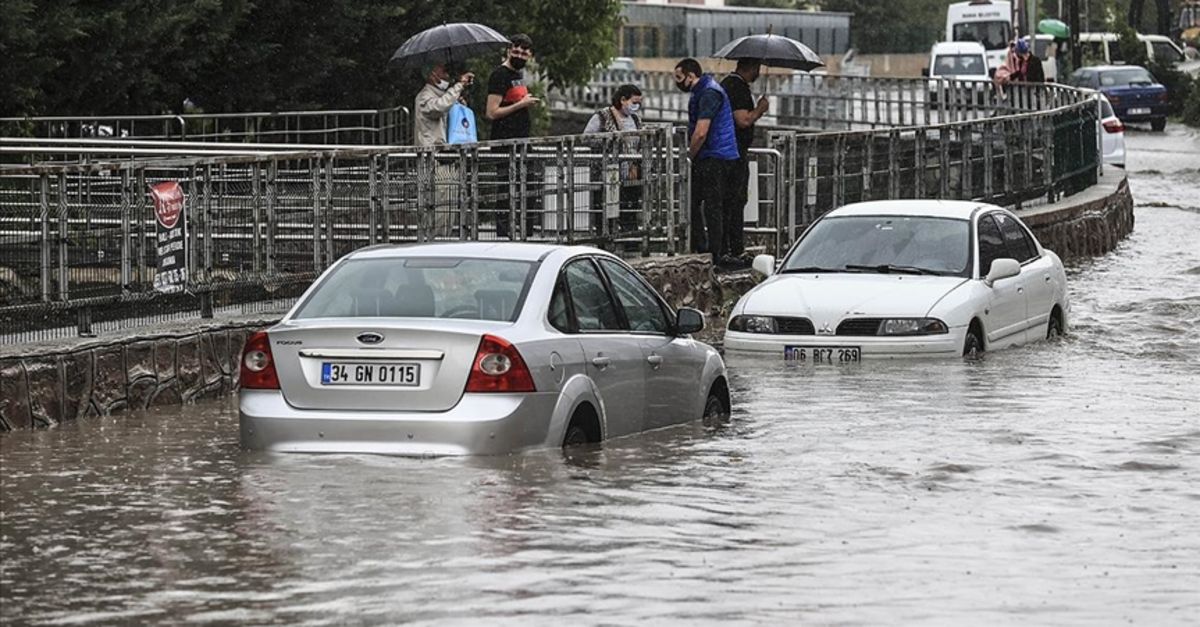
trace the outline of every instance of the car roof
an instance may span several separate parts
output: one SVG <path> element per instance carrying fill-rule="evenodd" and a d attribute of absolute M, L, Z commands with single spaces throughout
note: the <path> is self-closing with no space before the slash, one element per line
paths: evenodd
<path fill-rule="evenodd" d="M 501 259 L 510 259 L 516 261 L 537 261 L 556 251 L 570 251 L 574 249 L 590 252 L 604 253 L 600 250 L 585 247 L 548 244 L 501 241 L 502 242 L 454 242 L 417 244 L 379 245 L 368 247 L 352 252 L 349 256 L 356 259 L 421 256 L 432 257 L 455 257 Z"/>
<path fill-rule="evenodd" d="M 945 53 L 974 53 L 985 54 L 986 50 L 983 45 L 977 42 L 940 42 L 935 44 L 932 49 L 932 54 Z"/>
<path fill-rule="evenodd" d="M 1110 71 L 1130 69 L 1140 69 L 1145 70 L 1146 68 L 1142 66 L 1129 64 L 1113 65 L 1108 65 L 1088 66 L 1080 69 L 1096 71 L 1102 72 L 1106 71 Z"/>
<path fill-rule="evenodd" d="M 916 216 L 970 220 L 973 214 L 980 208 L 991 209 L 1000 209 L 998 207 L 984 203 L 969 201 L 924 200 L 890 200 L 886 201 L 874 201 L 850 204 L 839 208 L 827 214 L 828 217 L 893 215 L 902 216 Z"/>

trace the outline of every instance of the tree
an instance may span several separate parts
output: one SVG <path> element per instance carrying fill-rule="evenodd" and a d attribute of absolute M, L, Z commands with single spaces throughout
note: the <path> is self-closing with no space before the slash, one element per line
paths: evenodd
<path fill-rule="evenodd" d="M 910 0 L 881 2 L 877 0 L 829 0 L 820 4 L 824 10 L 851 12 L 851 45 L 863 53 L 904 53 L 927 52 L 932 44 L 943 39 L 947 0 Z"/>

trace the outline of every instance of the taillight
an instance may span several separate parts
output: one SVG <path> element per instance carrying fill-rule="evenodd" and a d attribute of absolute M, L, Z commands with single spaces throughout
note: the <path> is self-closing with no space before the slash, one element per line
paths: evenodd
<path fill-rule="evenodd" d="M 1121 98 L 1118 96 L 1107 96 L 1107 97 L 1109 101 L 1110 105 L 1117 105 L 1121 102 Z"/>
<path fill-rule="evenodd" d="M 1158 94 L 1158 100 L 1160 103 L 1164 103 L 1168 102 L 1169 98 L 1169 94 L 1166 92 L 1161 92 L 1163 93 Z"/>
<path fill-rule="evenodd" d="M 512 344 L 501 338 L 485 334 L 482 338 L 476 353 L 464 392 L 472 393 L 509 392 L 534 392 L 535 388 L 531 374 L 521 355 Z"/>
<path fill-rule="evenodd" d="M 244 346 L 240 370 L 240 386 L 245 389 L 280 389 L 278 377 L 270 347 L 268 333 L 260 330 L 249 337 Z"/>
<path fill-rule="evenodd" d="M 1103 127 L 1106 132 L 1111 133 L 1124 133 L 1125 127 L 1121 121 L 1117 119 L 1111 119 L 1103 122 Z"/>

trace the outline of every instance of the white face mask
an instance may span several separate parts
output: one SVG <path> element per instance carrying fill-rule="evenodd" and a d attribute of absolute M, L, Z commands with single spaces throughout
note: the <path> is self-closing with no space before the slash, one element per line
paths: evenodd
<path fill-rule="evenodd" d="M 448 89 L 450 85 L 449 81 L 445 79 L 441 79 L 437 84 L 437 88 L 444 91 Z"/>

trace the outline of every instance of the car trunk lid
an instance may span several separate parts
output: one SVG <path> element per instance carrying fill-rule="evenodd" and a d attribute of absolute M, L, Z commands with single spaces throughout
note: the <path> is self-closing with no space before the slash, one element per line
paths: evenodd
<path fill-rule="evenodd" d="M 306 409 L 418 411 L 442 411 L 452 408 L 461 398 L 482 334 L 504 330 L 511 323 L 470 320 L 444 320 L 360 318 L 346 321 L 319 319 L 284 322 L 270 330 L 271 346 L 283 396 L 291 406 Z"/>

